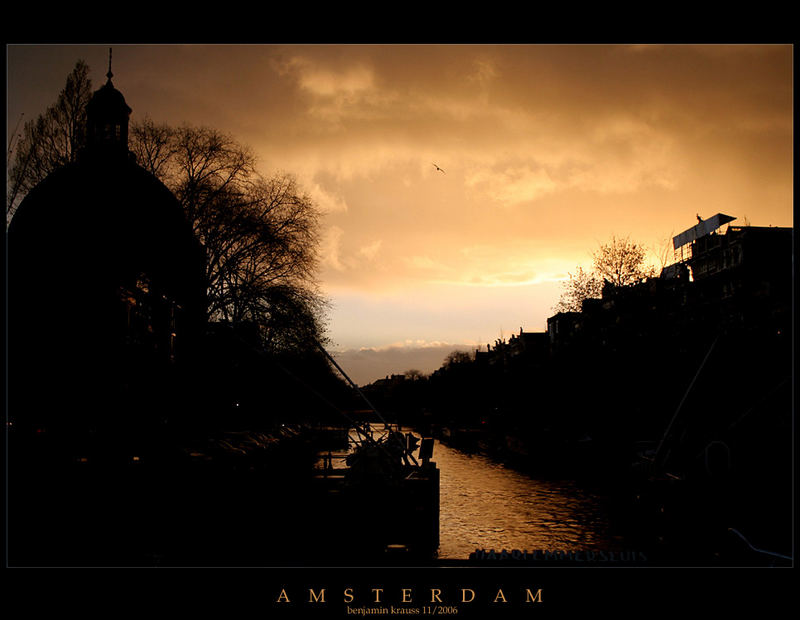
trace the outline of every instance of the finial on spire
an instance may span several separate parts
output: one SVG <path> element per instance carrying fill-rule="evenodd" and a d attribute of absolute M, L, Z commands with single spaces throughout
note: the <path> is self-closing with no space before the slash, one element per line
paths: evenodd
<path fill-rule="evenodd" d="M 109 81 L 110 83 L 110 81 L 113 76 L 113 74 L 111 70 L 112 54 L 112 48 L 109 48 L 109 65 L 108 72 L 106 75 Z"/>

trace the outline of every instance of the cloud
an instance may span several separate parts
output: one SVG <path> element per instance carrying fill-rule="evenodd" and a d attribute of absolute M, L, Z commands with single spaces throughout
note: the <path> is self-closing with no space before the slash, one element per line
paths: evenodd
<path fill-rule="evenodd" d="M 325 214 L 347 212 L 348 208 L 346 200 L 340 193 L 327 190 L 317 183 L 308 182 L 303 185 L 320 211 Z"/>
<path fill-rule="evenodd" d="M 380 250 L 382 245 L 382 240 L 378 240 L 360 248 L 357 255 L 369 261 L 374 261 Z"/>
<path fill-rule="evenodd" d="M 360 247 L 353 253 L 348 253 L 344 248 L 345 229 L 337 225 L 330 225 L 322 236 L 321 249 L 320 253 L 322 265 L 337 272 L 349 272 L 361 268 L 367 264 L 377 262 L 384 241 L 379 239 Z M 376 265 L 377 270 L 382 270 L 382 265 Z"/>
<path fill-rule="evenodd" d="M 612 82 L 610 61 L 600 65 L 608 83 L 594 75 L 579 72 L 577 67 L 606 56 L 607 47 L 593 51 L 531 46 L 500 46 L 465 48 L 440 78 L 441 66 L 420 65 L 414 74 L 398 72 L 398 57 L 413 56 L 416 50 L 399 47 L 393 55 L 371 48 L 362 56 L 359 50 L 310 46 L 295 50 L 279 64 L 281 74 L 291 78 L 299 94 L 297 120 L 287 154 L 293 168 L 302 167 L 312 176 L 323 173 L 339 184 L 393 174 L 408 188 L 414 185 L 409 163 L 424 171 L 423 179 L 433 177 L 432 160 L 449 170 L 447 180 L 463 182 L 469 198 L 494 205 L 516 208 L 564 191 L 631 193 L 645 187 L 674 188 L 681 179 L 683 161 L 675 139 L 637 107 L 627 109 L 609 97 L 612 88 L 629 89 L 628 81 L 617 75 Z M 330 210 L 353 206 L 343 188 L 330 185 Z M 558 62 L 567 62 L 572 71 L 559 75 L 551 73 Z M 519 76 L 539 76 L 540 91 L 532 91 L 531 79 L 519 80 Z M 587 104 L 572 90 L 579 85 L 586 89 Z M 435 46 L 424 55 L 448 54 Z M 595 97 L 602 97 L 602 105 L 591 105 Z M 552 67 L 542 61 L 551 58 Z"/>
<path fill-rule="evenodd" d="M 463 177 L 470 199 L 501 207 L 513 208 L 529 205 L 549 196 L 566 192 L 577 192 L 601 194 L 630 194 L 649 188 L 675 189 L 685 176 L 685 164 L 676 138 L 657 126 L 622 112 L 610 116 L 596 117 L 578 136 L 565 131 L 556 145 L 554 135 L 543 132 L 521 139 L 509 134 L 502 134 L 508 141 L 499 148 L 486 148 L 485 153 L 477 153 L 468 163 L 468 170 Z"/>
<path fill-rule="evenodd" d="M 414 340 L 408 339 L 406 340 L 394 342 L 386 345 L 374 347 L 362 347 L 357 349 L 358 352 L 365 354 L 380 354 L 392 351 L 402 351 L 426 349 L 446 349 L 470 347 L 476 346 L 479 343 L 473 342 L 455 344 L 444 341 L 427 341 L 423 339 Z"/>
<path fill-rule="evenodd" d="M 374 73 L 364 62 L 359 62 L 342 67 L 331 66 L 330 61 L 323 58 L 315 58 L 308 50 L 305 54 L 293 53 L 287 56 L 275 56 L 271 58 L 272 66 L 279 75 L 292 78 L 300 89 L 316 97 L 327 98 L 350 95 L 374 89 Z"/>
<path fill-rule="evenodd" d="M 409 257 L 405 257 L 404 262 L 411 268 L 428 272 L 438 272 L 442 273 L 451 271 L 451 267 L 441 262 L 436 261 L 427 256 L 422 256 L 416 255 Z"/>
<path fill-rule="evenodd" d="M 373 71 L 367 67 L 362 65 L 351 66 L 339 71 L 328 70 L 313 66 L 308 62 L 298 62 L 300 68 L 299 75 L 299 81 L 300 87 L 315 96 L 321 98 L 344 100 L 353 99 L 373 90 L 375 86 Z"/>
<path fill-rule="evenodd" d="M 444 252 L 440 258 L 434 259 L 427 255 L 416 255 L 404 258 L 403 262 L 413 274 L 428 283 L 464 287 L 486 287 L 484 288 L 527 286 L 559 281 L 565 278 L 565 268 L 572 265 L 562 257 L 560 248 L 523 238 L 516 240 L 507 239 L 502 243 L 491 243 L 466 246 L 455 252 L 451 251 Z"/>
<path fill-rule="evenodd" d="M 529 165 L 517 167 L 511 167 L 498 171 L 487 169 L 482 169 L 472 172 L 465 180 L 466 186 L 476 191 L 481 199 L 488 200 L 504 205 L 513 206 L 534 201 L 543 196 L 557 190 L 557 184 L 546 170 L 540 168 L 534 169 Z"/>
<path fill-rule="evenodd" d="M 490 59 L 485 57 L 474 59 L 473 66 L 473 72 L 467 75 L 467 80 L 480 86 L 485 87 L 499 76 L 495 63 Z"/>
<path fill-rule="evenodd" d="M 521 272 L 510 272 L 484 273 L 470 276 L 466 276 L 458 283 L 467 285 L 487 287 L 510 286 L 527 286 L 539 284 L 543 282 L 554 281 L 560 280 L 557 274 L 545 277 L 539 276 L 535 271 L 525 271 Z"/>
<path fill-rule="evenodd" d="M 315 130 L 339 135 L 352 122 L 391 118 L 389 111 L 398 98 L 391 90 L 378 85 L 376 72 L 369 61 L 357 58 L 321 57 L 307 51 L 273 63 L 279 74 L 292 80 L 303 97 L 307 119 L 316 123 Z"/>
<path fill-rule="evenodd" d="M 322 264 L 337 271 L 343 271 L 347 268 L 340 258 L 341 251 L 341 240 L 345 230 L 338 226 L 330 226 L 323 235 L 320 254 Z"/>

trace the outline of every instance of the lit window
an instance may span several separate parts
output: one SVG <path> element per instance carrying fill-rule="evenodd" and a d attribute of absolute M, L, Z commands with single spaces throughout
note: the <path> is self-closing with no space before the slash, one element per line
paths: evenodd
<path fill-rule="evenodd" d="M 137 280 L 136 285 L 137 289 L 144 293 L 150 293 L 150 282 L 148 277 L 144 274 L 140 274 Z"/>

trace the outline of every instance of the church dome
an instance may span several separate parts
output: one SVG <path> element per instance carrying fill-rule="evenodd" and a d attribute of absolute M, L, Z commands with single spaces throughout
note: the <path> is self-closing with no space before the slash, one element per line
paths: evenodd
<path fill-rule="evenodd" d="M 54 260 L 64 268 L 68 264 L 86 276 L 90 273 L 118 278 L 135 271 L 157 272 L 165 287 L 181 298 L 188 294 L 187 288 L 198 285 L 192 274 L 202 270 L 202 249 L 196 239 L 177 199 L 157 178 L 128 158 L 117 161 L 99 158 L 85 158 L 56 170 L 30 192 L 21 203 L 9 227 L 9 260 L 24 254 L 24 262 L 12 266 L 28 269 L 35 264 Z"/>
<path fill-rule="evenodd" d="M 155 403 L 165 400 L 160 387 L 191 354 L 205 322 L 206 285 L 204 248 L 197 239 L 179 201 L 161 181 L 136 163 L 127 148 L 128 117 L 131 111 L 120 92 L 114 88 L 110 80 L 95 93 L 87 110 L 87 144 L 84 153 L 74 162 L 54 170 L 24 197 L 8 227 L 8 268 L 9 354 L 17 387 L 16 413 L 32 410 L 54 414 L 70 402 L 67 393 L 73 393 L 80 403 L 76 410 L 106 411 L 111 400 L 120 405 L 137 393 Z"/>

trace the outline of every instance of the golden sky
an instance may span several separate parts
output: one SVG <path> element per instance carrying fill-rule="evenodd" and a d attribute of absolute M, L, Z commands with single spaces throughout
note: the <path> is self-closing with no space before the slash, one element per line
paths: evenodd
<path fill-rule="evenodd" d="M 256 151 L 264 172 L 292 172 L 324 212 L 320 284 L 333 303 L 328 329 L 346 369 L 350 361 L 353 379 L 361 383 L 412 367 L 436 368 L 449 350 L 483 345 L 520 331 L 543 331 L 568 272 L 590 264 L 590 253 L 613 236 L 627 236 L 652 248 L 655 265 L 671 237 L 719 211 L 736 217 L 734 224 L 793 226 L 793 93 L 791 45 L 119 45 L 97 46 L 8 46 L 8 128 L 12 132 L 21 113 L 32 119 L 54 101 L 78 58 L 88 62 L 95 89 L 105 82 L 109 46 L 113 46 L 114 83 L 133 110 L 132 119 L 210 126 L 230 134 Z"/>

